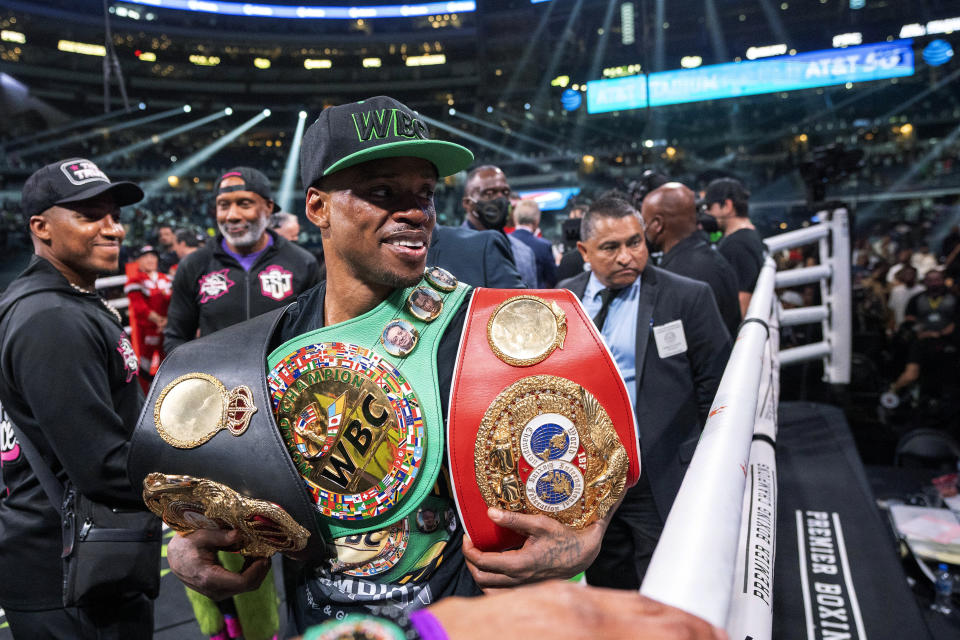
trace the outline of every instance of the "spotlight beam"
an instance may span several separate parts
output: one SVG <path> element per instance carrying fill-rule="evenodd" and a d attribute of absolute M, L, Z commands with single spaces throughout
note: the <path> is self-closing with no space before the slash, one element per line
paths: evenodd
<path fill-rule="evenodd" d="M 506 133 L 507 135 L 554 152 L 564 153 L 555 146 L 544 142 L 535 138 L 512 131 L 506 131 L 503 127 L 463 113 L 459 111 L 455 111 L 453 115 L 480 126 L 502 133 Z"/>
<path fill-rule="evenodd" d="M 714 63 L 724 62 L 728 59 L 727 48 L 724 34 L 720 26 L 721 22 L 716 7 L 715 0 L 704 0 L 704 6 L 710 39 L 714 57 Z"/>
<path fill-rule="evenodd" d="M 16 138 L 7 142 L 5 147 L 13 147 L 40 139 L 60 134 L 70 130 L 100 122 L 129 113 L 135 109 L 120 109 L 84 119 L 71 121 L 59 127 L 42 131 L 34 134 Z"/>
<path fill-rule="evenodd" d="M 93 159 L 97 163 L 107 163 L 116 158 L 135 152 L 153 145 L 165 140 L 229 115 L 227 108 L 160 134 L 149 137 L 121 148 L 100 156 Z"/>
<path fill-rule="evenodd" d="M 881 194 L 895 193 L 910 182 L 914 177 L 940 156 L 943 150 L 951 147 L 960 136 L 960 124 L 943 138 L 928 152 L 910 166 L 909 170 L 888 187 Z M 871 221 L 879 208 L 885 204 L 882 200 L 876 200 L 861 213 L 858 225 Z"/>
<path fill-rule="evenodd" d="M 105 135 L 133 127 L 182 114 L 189 111 L 189 107 L 180 107 L 129 121 L 110 127 L 98 128 L 94 130 L 62 139 L 36 145 L 18 152 L 20 156 L 25 156 L 56 148 L 98 136 Z"/>
<path fill-rule="evenodd" d="M 771 29 L 777 41 L 790 45 L 790 40 L 788 34 L 780 17 L 775 8 L 770 4 L 769 0 L 760 0 L 760 6 Z"/>
<path fill-rule="evenodd" d="M 542 34 L 549 22 L 550 16 L 557 2 L 549 2 L 533 34 L 530 38 L 518 63 L 514 68 L 506 85 L 500 95 L 498 103 L 506 101 L 515 89 L 521 74 L 526 68 L 534 51 L 542 46 Z"/>
<path fill-rule="evenodd" d="M 169 169 L 147 183 L 143 188 L 147 197 L 154 195 L 163 188 L 168 186 L 170 177 L 178 177 L 206 160 L 244 133 L 269 116 L 271 112 L 266 109 L 207 146 L 175 164 Z"/>
<path fill-rule="evenodd" d="M 301 111 L 298 120 L 294 136 L 286 162 L 279 191 L 278 203 L 282 211 L 289 212 L 292 206 L 293 196 L 293 189 L 299 164 L 299 154 L 307 116 L 306 111 Z"/>
<path fill-rule="evenodd" d="M 549 130 L 544 127 L 534 124 L 533 120 L 519 117 L 499 109 L 495 109 L 492 113 L 498 118 L 509 120 L 521 126 L 525 126 L 532 130 L 541 132 L 545 137 L 549 137 L 555 142 L 560 142 L 564 140 L 564 136 L 555 134 L 557 133 Z"/>
<path fill-rule="evenodd" d="M 541 169 L 541 163 L 534 159 L 519 154 L 500 145 L 491 142 L 485 139 L 463 131 L 439 121 L 433 119 L 420 113 L 420 117 L 429 124 L 470 141 L 478 145 L 491 149 L 516 161 L 536 167 Z"/>
<path fill-rule="evenodd" d="M 560 38 L 561 44 L 555 47 L 548 65 L 531 103 L 532 107 L 537 107 L 541 105 L 549 90 L 551 79 L 556 76 L 557 70 L 565 52 L 567 41 L 573 39 L 574 27 L 577 23 L 579 18 L 579 14 L 583 5 L 583 0 L 577 0 L 572 8 Z M 527 129 L 526 126 L 523 131 L 525 133 Z"/>
<path fill-rule="evenodd" d="M 603 57 L 607 47 L 608 37 L 615 10 L 618 5 L 618 0 L 609 0 L 602 24 L 602 33 L 599 38 L 588 73 L 587 78 L 592 79 L 600 76 Z M 572 146 L 573 150 L 579 152 L 583 138 L 585 121 L 588 113 L 584 105 L 577 113 Z M 661 31 L 657 30 L 658 38 Z"/>
<path fill-rule="evenodd" d="M 869 98 L 886 88 L 887 84 L 878 84 L 868 89 L 862 90 L 855 95 L 841 102 L 809 115 L 798 122 L 782 127 L 770 134 L 760 135 L 748 140 L 744 140 L 742 144 L 759 145 L 779 138 L 790 133 L 792 129 L 823 118 L 827 114 L 835 112 L 861 100 Z M 960 78 L 960 68 L 940 79 L 937 83 L 893 108 L 889 111 L 874 120 L 882 122 L 918 101 L 939 90 Z M 754 129 L 763 130 L 768 122 L 762 122 L 751 125 Z M 722 141 L 705 148 L 708 149 L 727 144 L 730 139 L 726 138 Z M 724 157 L 732 159 L 732 155 Z"/>

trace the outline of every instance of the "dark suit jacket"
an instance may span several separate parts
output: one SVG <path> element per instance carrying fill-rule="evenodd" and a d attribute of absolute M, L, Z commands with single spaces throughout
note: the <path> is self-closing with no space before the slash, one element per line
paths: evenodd
<path fill-rule="evenodd" d="M 525 228 L 517 228 L 510 234 L 522 241 L 533 250 L 536 259 L 538 288 L 554 288 L 558 280 L 556 263 L 554 259 L 550 242 L 536 236 Z"/>
<path fill-rule="evenodd" d="M 436 225 L 433 231 L 427 258 L 427 266 L 440 266 L 455 275 L 459 280 L 475 287 L 508 288 L 525 288 L 514 262 L 511 248 L 505 235 L 495 231 L 478 231 L 463 227 L 451 227 Z"/>
<path fill-rule="evenodd" d="M 642 275 L 637 323 L 636 354 L 636 414 L 640 433 L 641 471 L 648 478 L 660 517 L 666 519 L 697 443 L 731 350 L 731 341 L 709 287 L 703 283 L 670 273 L 648 264 Z M 686 352 L 663 358 L 658 355 L 653 328 L 680 319 L 688 347 Z M 560 282 L 558 286 L 569 289 L 579 298 L 583 297 L 590 274 L 586 273 Z"/>
<path fill-rule="evenodd" d="M 736 336 L 741 319 L 738 291 L 738 281 L 736 272 L 723 255 L 711 245 L 698 230 L 675 245 L 664 255 L 659 264 L 659 268 L 706 283 L 711 287 L 720 313 L 731 336 Z"/>

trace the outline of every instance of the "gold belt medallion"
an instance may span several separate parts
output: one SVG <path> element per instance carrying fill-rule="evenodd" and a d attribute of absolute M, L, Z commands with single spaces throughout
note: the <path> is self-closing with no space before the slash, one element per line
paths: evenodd
<path fill-rule="evenodd" d="M 596 398 L 576 383 L 558 376 L 540 375 L 523 378 L 503 390 L 489 407 L 481 421 L 475 449 L 476 478 L 486 505 L 518 512 L 547 515 L 569 526 L 579 529 L 604 516 L 624 492 L 629 459 L 608 415 Z"/>
<path fill-rule="evenodd" d="M 170 382 L 161 392 L 154 406 L 154 417 L 155 427 L 163 440 L 177 448 L 194 448 L 208 441 L 220 430 L 228 430 L 233 436 L 239 436 L 245 432 L 256 409 L 251 390 L 245 384 L 228 391 L 221 381 L 211 375 L 197 372 L 181 376 Z"/>
<path fill-rule="evenodd" d="M 353 344 L 332 342 L 309 345 L 294 352 L 279 362 L 267 376 L 278 427 L 294 462 L 320 512 L 326 516 L 344 520 L 359 520 L 383 514 L 396 505 L 412 486 L 421 465 L 424 443 L 424 425 L 417 397 L 410 384 L 393 365 L 369 349 Z"/>
<path fill-rule="evenodd" d="M 149 509 L 177 532 L 188 533 L 201 529 L 234 529 L 241 532 L 243 539 L 241 551 L 243 555 L 268 557 L 277 552 L 300 551 L 305 547 L 310 534 L 280 506 L 270 502 L 245 497 L 227 486 L 210 480 L 183 475 L 169 475 L 155 472 L 148 475 L 143 482 L 143 499 Z"/>

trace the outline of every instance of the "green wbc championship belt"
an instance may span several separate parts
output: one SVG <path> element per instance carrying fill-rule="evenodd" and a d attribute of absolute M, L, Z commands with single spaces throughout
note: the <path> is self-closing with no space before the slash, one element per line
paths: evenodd
<path fill-rule="evenodd" d="M 396 292 L 371 311 L 350 320 L 303 334 L 279 346 L 267 357 L 267 382 L 276 421 L 293 462 L 306 484 L 320 519 L 332 539 L 383 529 L 404 519 L 429 493 L 440 470 L 444 449 L 444 424 L 437 381 L 436 356 L 442 336 L 469 289 L 442 270 L 431 268 L 419 284 Z"/>

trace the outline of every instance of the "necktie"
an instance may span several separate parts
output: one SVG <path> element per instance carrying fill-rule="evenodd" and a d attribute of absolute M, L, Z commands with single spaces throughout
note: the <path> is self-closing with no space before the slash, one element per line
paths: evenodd
<path fill-rule="evenodd" d="M 620 291 L 616 289 L 606 288 L 600 291 L 602 305 L 599 311 L 593 319 L 593 321 L 599 331 L 602 331 L 609 309 L 610 304 Z"/>

